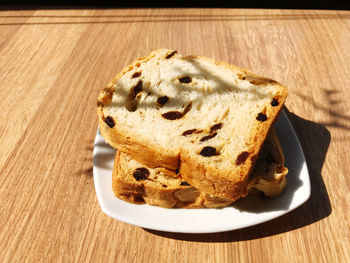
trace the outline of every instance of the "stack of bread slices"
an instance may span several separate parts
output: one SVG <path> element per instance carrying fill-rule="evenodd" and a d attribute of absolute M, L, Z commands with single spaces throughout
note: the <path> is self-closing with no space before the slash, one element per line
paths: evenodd
<path fill-rule="evenodd" d="M 228 206 L 238 199 L 250 193 L 263 193 L 267 196 L 272 197 L 280 194 L 286 186 L 286 175 L 288 170 L 284 165 L 284 156 L 277 136 L 273 126 L 281 111 L 287 95 L 286 88 L 274 80 L 258 76 L 244 69 L 205 57 L 193 56 L 183 56 L 173 50 L 161 49 L 137 60 L 124 68 L 109 85 L 101 91 L 97 103 L 100 131 L 106 142 L 117 150 L 114 162 L 112 181 L 113 190 L 116 197 L 132 203 L 153 205 L 169 208 L 212 208 Z"/>

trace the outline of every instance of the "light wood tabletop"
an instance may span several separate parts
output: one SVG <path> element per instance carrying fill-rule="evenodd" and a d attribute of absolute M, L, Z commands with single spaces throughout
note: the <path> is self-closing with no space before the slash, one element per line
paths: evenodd
<path fill-rule="evenodd" d="M 214 9 L 124 9 L 100 9 L 0 10 L 0 200 L 1 204 L 0 223 L 0 262 L 350 262 L 350 179 L 349 175 L 350 127 L 350 11 L 322 10 Z M 204 55 L 240 66 L 283 83 L 289 92 L 285 110 L 299 137 L 308 165 L 312 190 L 311 197 L 305 204 L 284 216 L 262 224 L 229 232 L 206 234 L 169 233 L 145 229 L 112 219 L 103 213 L 97 200 L 92 173 L 92 154 L 97 127 L 96 101 L 99 92 L 124 66 L 158 48 L 176 49 L 183 54 Z"/>

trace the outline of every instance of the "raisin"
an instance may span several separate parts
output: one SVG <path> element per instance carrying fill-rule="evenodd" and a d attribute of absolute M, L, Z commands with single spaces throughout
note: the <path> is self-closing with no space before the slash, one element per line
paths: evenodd
<path fill-rule="evenodd" d="M 176 50 L 166 56 L 166 59 L 169 59 L 170 58 L 178 52 Z"/>
<path fill-rule="evenodd" d="M 137 181 L 144 180 L 148 179 L 148 177 L 150 173 L 148 169 L 144 167 L 139 168 L 135 169 L 134 174 L 133 172 L 133 176 Z"/>
<path fill-rule="evenodd" d="M 216 150 L 216 148 L 210 146 L 206 146 L 201 150 L 200 155 L 201 155 L 205 157 L 209 157 L 212 156 L 217 155 Z"/>
<path fill-rule="evenodd" d="M 181 78 L 178 80 L 182 83 L 190 83 L 192 81 L 191 77 L 187 76 Z"/>
<path fill-rule="evenodd" d="M 245 162 L 249 155 L 249 152 L 245 151 L 241 153 L 240 153 L 237 158 L 235 163 L 237 164 L 235 165 L 239 165 Z"/>
<path fill-rule="evenodd" d="M 276 99 L 273 99 L 271 103 L 271 104 L 273 107 L 278 106 L 279 103 L 278 102 Z"/>
<path fill-rule="evenodd" d="M 167 188 L 167 185 L 162 185 L 163 188 Z"/>
<path fill-rule="evenodd" d="M 208 140 L 216 136 L 217 134 L 218 133 L 214 133 L 210 134 L 206 136 L 205 136 L 199 140 L 201 141 L 199 142 L 203 142 Z"/>
<path fill-rule="evenodd" d="M 132 76 L 132 78 L 136 78 L 141 76 L 141 72 L 135 72 Z"/>
<path fill-rule="evenodd" d="M 111 128 L 113 128 L 115 125 L 114 119 L 110 116 L 107 116 L 104 120 L 107 125 Z"/>
<path fill-rule="evenodd" d="M 132 104 L 130 108 L 129 109 L 130 112 L 135 112 L 137 109 L 138 105 L 136 104 Z"/>
<path fill-rule="evenodd" d="M 183 181 L 179 184 L 182 186 L 190 186 L 190 184 L 185 181 Z"/>
<path fill-rule="evenodd" d="M 256 118 L 258 121 L 263 122 L 267 120 L 267 116 L 265 114 L 261 113 L 260 112 Z"/>
<path fill-rule="evenodd" d="M 167 112 L 163 114 L 162 115 L 163 118 L 170 120 L 174 120 L 179 119 L 183 117 L 183 113 L 176 111 L 170 111 L 168 112 Z"/>
<path fill-rule="evenodd" d="M 157 101 L 158 104 L 163 106 L 164 105 L 169 101 L 169 97 L 167 96 L 162 96 L 158 98 Z"/>
<path fill-rule="evenodd" d="M 198 130 L 196 129 L 189 129 L 191 130 L 187 130 L 182 133 L 182 136 L 185 136 L 190 135 Z"/>
<path fill-rule="evenodd" d="M 192 102 L 190 102 L 186 107 L 183 112 L 183 116 L 184 115 L 190 111 L 192 107 Z"/>
<path fill-rule="evenodd" d="M 131 100 L 135 99 L 136 95 L 142 91 L 142 80 L 141 80 L 131 89 L 130 98 Z"/>
<path fill-rule="evenodd" d="M 211 127 L 210 128 L 210 133 L 212 133 L 214 131 L 221 129 L 223 125 L 223 123 L 220 123 L 216 124 Z"/>
<path fill-rule="evenodd" d="M 174 120 L 182 118 L 187 112 L 189 112 L 192 107 L 192 102 L 190 102 L 186 107 L 182 113 L 178 111 L 173 111 L 167 112 L 161 115 L 166 119 L 173 120 Z"/>

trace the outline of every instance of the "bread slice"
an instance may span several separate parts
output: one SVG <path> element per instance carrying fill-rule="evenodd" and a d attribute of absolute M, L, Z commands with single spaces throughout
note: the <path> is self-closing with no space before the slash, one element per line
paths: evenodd
<path fill-rule="evenodd" d="M 123 152 L 117 151 L 115 158 L 112 179 L 112 186 L 115 196 L 127 202 L 138 204 L 146 204 L 167 208 L 217 208 L 227 206 L 233 202 L 228 199 L 219 198 L 202 192 L 191 186 L 181 178 L 177 176 L 175 172 L 162 168 L 148 168 L 139 163 Z"/>
<path fill-rule="evenodd" d="M 185 208 L 213 208 L 224 207 L 229 205 L 233 202 L 228 199 L 219 198 L 202 192 L 190 185 L 182 179 L 180 174 L 163 168 L 152 168 L 146 167 L 131 158 L 127 154 L 117 151 L 114 164 L 112 180 L 112 186 L 114 194 L 119 198 L 128 202 L 139 204 L 148 204 L 168 208 L 178 207 Z M 273 129 L 265 143 L 260 153 L 248 184 L 248 189 L 250 193 L 257 193 L 261 191 L 267 196 L 272 197 L 280 194 L 286 186 L 286 175 L 288 171 L 284 166 L 284 157 L 277 136 Z"/>
<path fill-rule="evenodd" d="M 130 155 L 132 158 L 150 168 L 163 167 L 174 171 L 179 168 L 184 180 L 203 192 L 233 201 L 247 194 L 247 181 L 258 153 L 272 125 L 278 116 L 287 95 L 286 89 L 280 84 L 273 80 L 258 76 L 244 69 L 208 58 L 195 56 L 182 56 L 175 51 L 163 49 L 152 52 L 149 56 L 139 59 L 128 66 L 100 93 L 97 104 L 101 134 L 110 145 Z"/>

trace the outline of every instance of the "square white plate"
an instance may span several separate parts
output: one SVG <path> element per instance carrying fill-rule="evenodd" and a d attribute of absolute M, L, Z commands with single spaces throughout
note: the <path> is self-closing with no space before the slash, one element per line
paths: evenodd
<path fill-rule="evenodd" d="M 289 170 L 287 177 L 287 186 L 282 195 L 271 199 L 263 199 L 257 196 L 252 196 L 236 201 L 232 206 L 216 209 L 168 209 L 146 205 L 136 205 L 120 200 L 114 196 L 112 189 L 112 172 L 115 150 L 106 144 L 98 130 L 96 135 L 93 156 L 93 173 L 96 192 L 99 203 L 104 213 L 111 217 L 124 222 L 145 228 L 162 231 L 188 233 L 209 233 L 227 231 L 243 228 L 265 222 L 286 214 L 299 206 L 309 199 L 311 191 L 308 171 L 305 159 L 300 144 L 291 124 L 286 115 L 283 111 L 275 125 L 285 156 L 285 165 Z"/>

